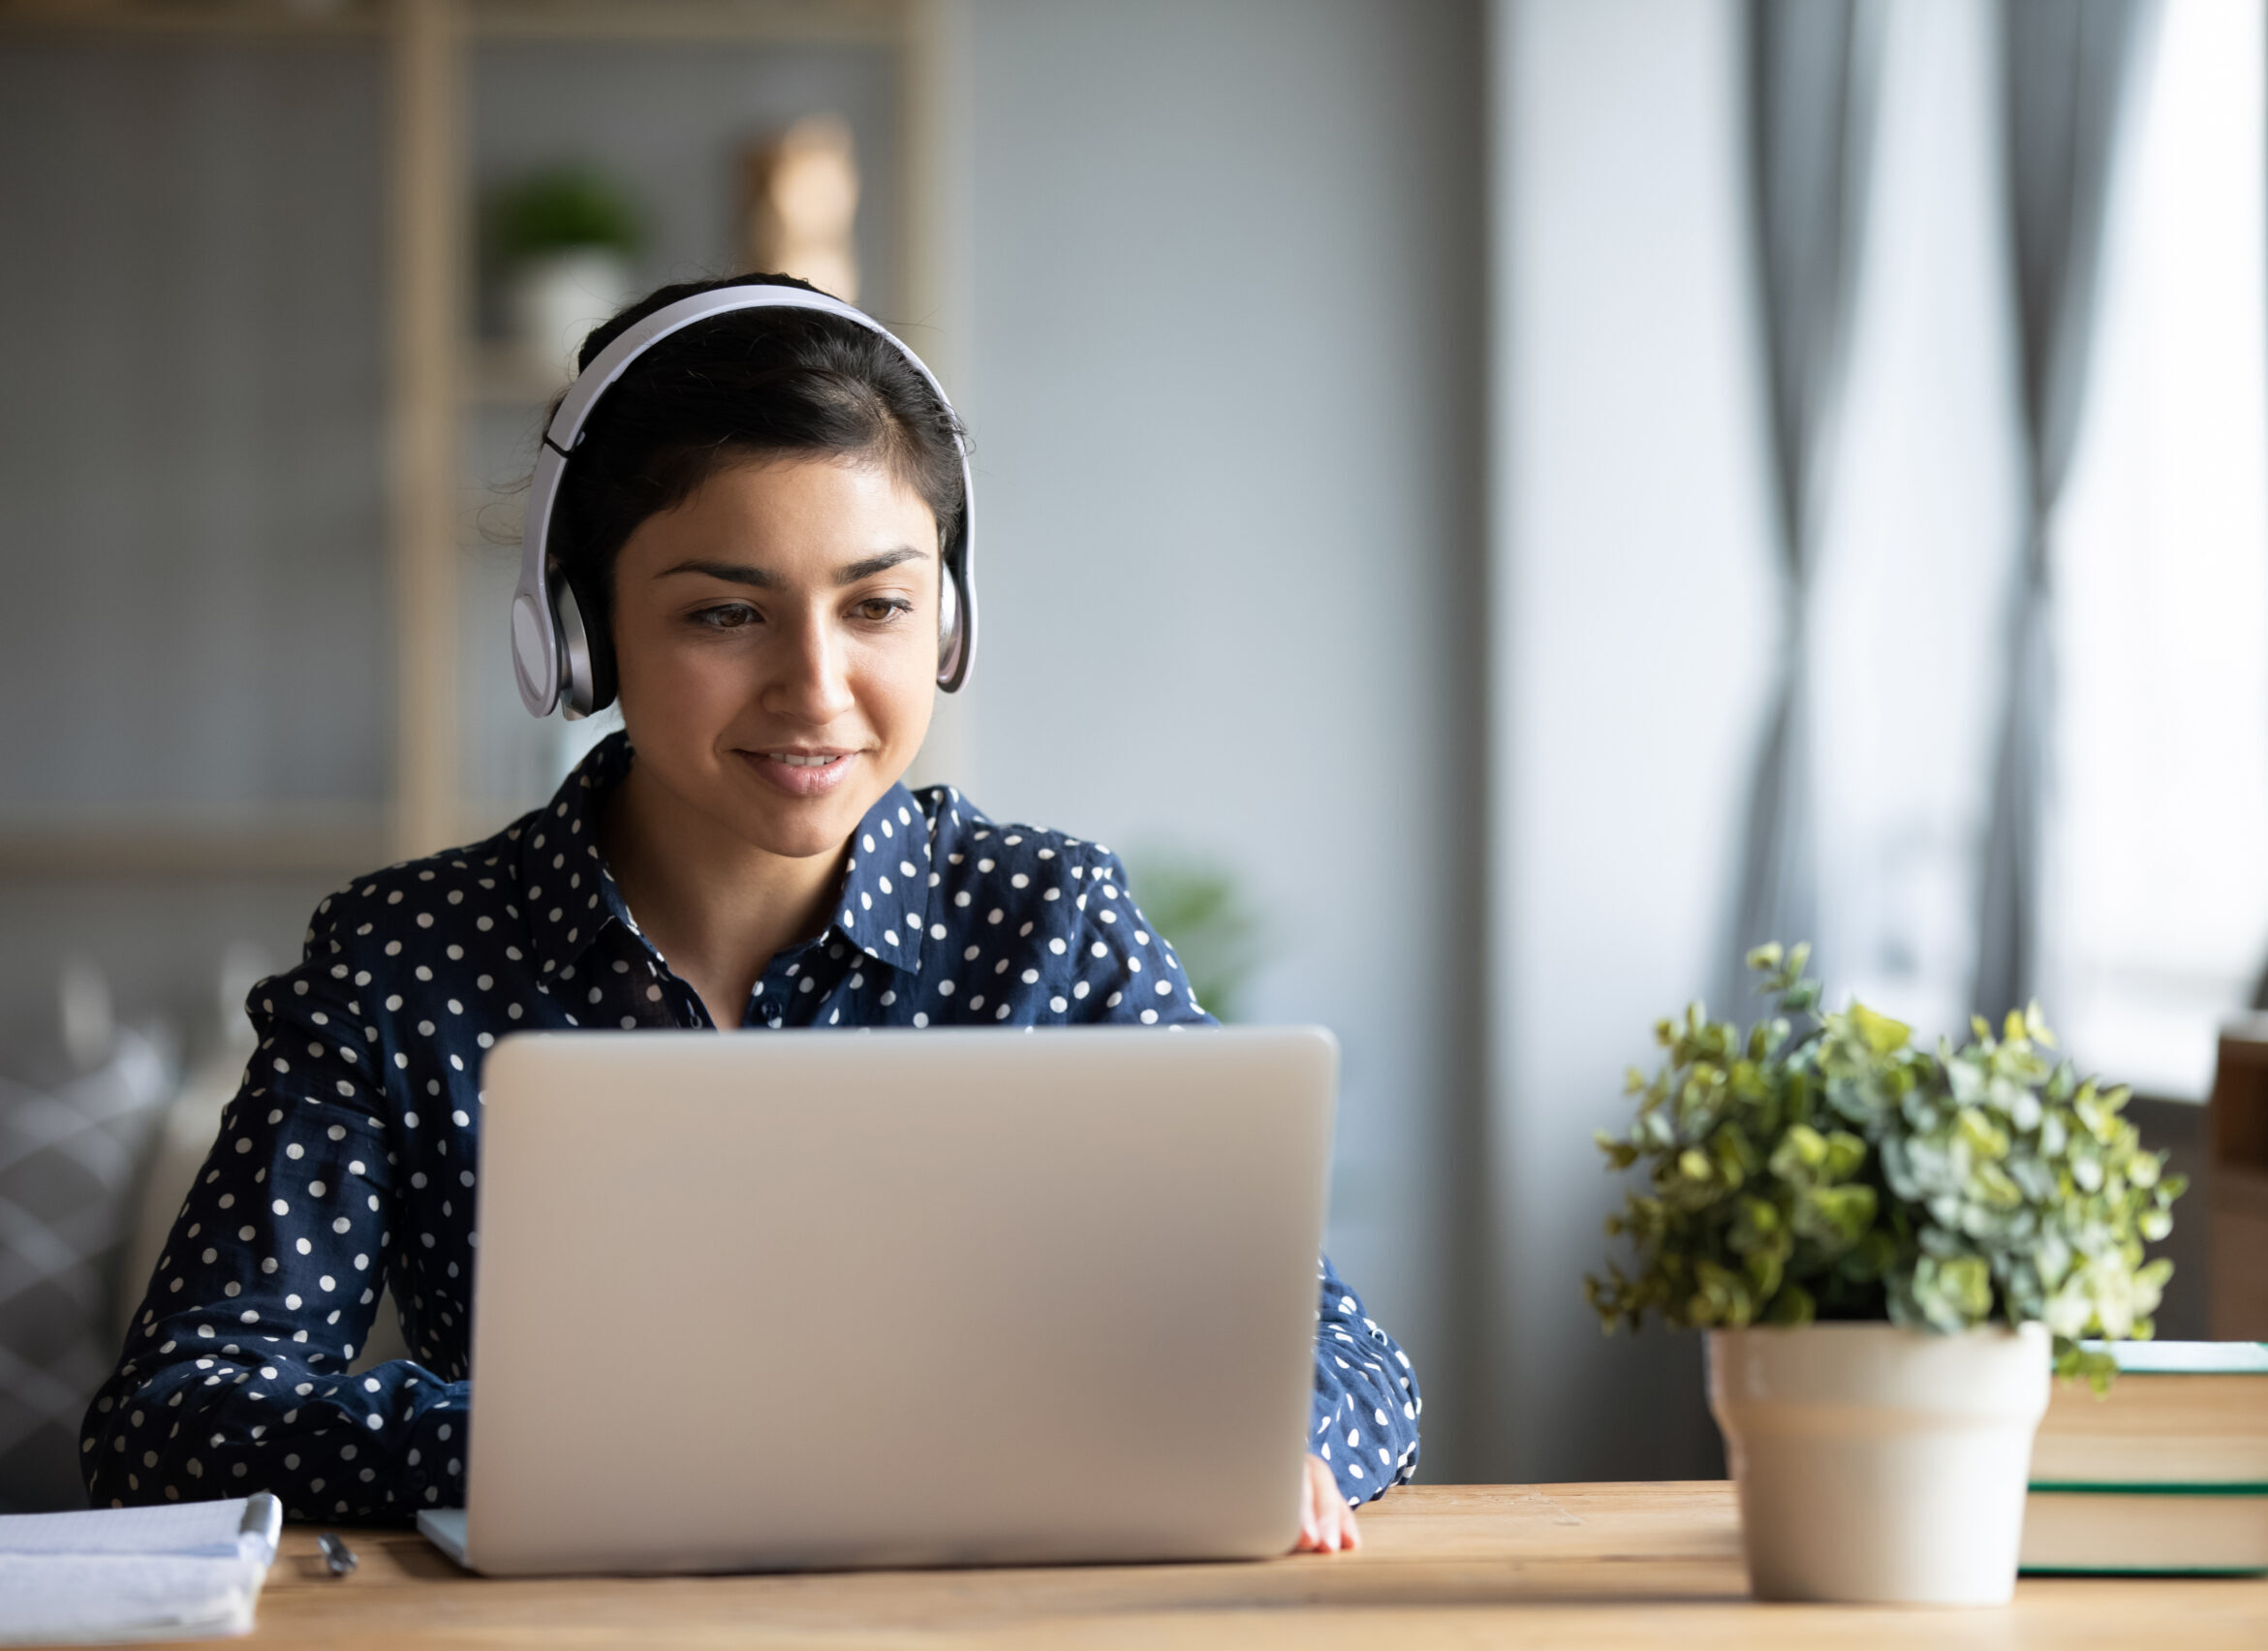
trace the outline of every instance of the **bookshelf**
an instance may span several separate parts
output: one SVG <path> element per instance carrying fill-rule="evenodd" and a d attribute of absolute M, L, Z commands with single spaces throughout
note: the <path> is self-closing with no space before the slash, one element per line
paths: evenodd
<path fill-rule="evenodd" d="M 599 47 L 627 64 L 641 50 L 762 63 L 766 54 L 847 52 L 883 68 L 891 142 L 861 159 L 880 178 L 888 260 L 871 284 L 950 383 L 959 327 L 948 178 L 958 153 L 952 48 L 941 0 L 0 0 L 0 43 L 60 41 L 149 53 L 232 43 L 347 42 L 376 56 L 382 90 L 383 335 L 383 586 L 389 670 L 383 685 L 387 780 L 379 802 L 354 806 L 255 798 L 222 809 L 88 799 L 87 807 L 0 811 L 0 877 L 21 880 L 290 875 L 341 876 L 486 832 L 528 804 L 526 742 L 549 736 L 496 701 L 503 607 L 493 600 L 506 561 L 512 499 L 497 486 L 555 386 L 478 335 L 473 225 L 482 158 L 483 86 L 507 69 L 525 78 Z M 482 791 L 482 780 L 502 771 L 524 776 L 500 791 Z M 949 715 L 933 746 L 950 740 Z"/>

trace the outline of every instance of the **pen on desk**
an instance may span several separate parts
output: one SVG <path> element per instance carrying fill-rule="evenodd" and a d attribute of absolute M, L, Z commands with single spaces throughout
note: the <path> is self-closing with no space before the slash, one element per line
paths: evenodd
<path fill-rule="evenodd" d="M 334 1577 L 343 1576 L 356 1570 L 357 1563 L 357 1555 L 336 1533 L 325 1532 L 320 1534 L 318 1540 L 327 1571 Z"/>

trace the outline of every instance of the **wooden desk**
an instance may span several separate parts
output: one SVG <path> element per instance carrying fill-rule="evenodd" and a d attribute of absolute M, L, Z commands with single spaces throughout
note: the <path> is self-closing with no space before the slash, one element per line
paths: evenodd
<path fill-rule="evenodd" d="M 413 1651 L 422 1647 L 831 1647 L 924 1651 L 933 1647 L 1438 1647 L 1886 1645 L 2050 1648 L 2180 1646 L 2182 1651 L 2268 1647 L 2268 1580 L 2045 1580 L 2021 1582 L 2013 1607 L 1982 1610 L 1759 1605 L 1747 1600 L 1730 1487 L 1710 1483 L 1403 1488 L 1362 1513 L 1363 1551 L 1245 1565 L 513 1582 L 468 1577 L 408 1532 L 349 1532 L 362 1564 L 344 1581 L 323 1579 L 312 1528 L 291 1527 L 262 1601 L 255 1645 Z"/>

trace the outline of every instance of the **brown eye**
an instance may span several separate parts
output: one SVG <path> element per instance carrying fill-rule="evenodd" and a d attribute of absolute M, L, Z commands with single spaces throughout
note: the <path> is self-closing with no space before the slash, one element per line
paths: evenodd
<path fill-rule="evenodd" d="M 691 617 L 695 623 L 710 628 L 722 630 L 737 629 L 754 622 L 757 617 L 753 609 L 742 604 L 730 604 L 697 610 Z"/>
<path fill-rule="evenodd" d="M 894 599 L 873 598 L 860 603 L 857 610 L 862 618 L 874 623 L 886 623 L 911 610 L 911 605 L 903 601 Z"/>

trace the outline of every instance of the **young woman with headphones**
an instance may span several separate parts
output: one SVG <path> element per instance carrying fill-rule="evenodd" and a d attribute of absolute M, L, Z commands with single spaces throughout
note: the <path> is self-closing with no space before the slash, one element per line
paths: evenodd
<path fill-rule="evenodd" d="M 98 1506 L 277 1491 L 295 1518 L 387 1520 L 462 1502 L 481 1056 L 500 1035 L 533 1028 L 903 1026 L 1207 1022 L 1169 946 L 1148 930 L 1116 858 L 1098 845 L 1037 827 L 995 825 L 949 787 L 911 793 L 899 782 L 926 733 L 935 695 L 966 680 L 977 636 L 970 473 L 959 421 L 920 359 L 863 313 L 786 277 L 754 277 L 660 291 L 594 332 L 539 450 L 511 629 L 518 686 L 531 713 L 589 715 L 619 699 L 627 730 L 599 744 L 546 804 L 489 840 L 363 878 L 318 908 L 299 967 L 255 987 L 248 1007 L 261 1043 L 83 1433 L 87 1485 Z M 1312 1438 L 1300 1547 L 1335 1550 L 1358 1541 L 1352 1508 L 1414 1473 L 1420 1396 L 1407 1358 L 1324 1262 L 1320 1268 Z M 348 1375 L 389 1274 L 413 1357 Z M 604 1348 L 580 1380 L 634 1380 Z"/>

